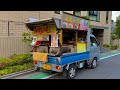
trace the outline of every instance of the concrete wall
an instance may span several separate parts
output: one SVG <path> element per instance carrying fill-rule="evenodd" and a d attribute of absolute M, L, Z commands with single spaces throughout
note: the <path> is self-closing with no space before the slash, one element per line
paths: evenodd
<path fill-rule="evenodd" d="M 39 12 L 25 11 L 0 11 L 0 20 L 14 21 L 25 22 L 26 22 L 28 18 L 32 17 L 37 18 L 39 18 Z"/>
<path fill-rule="evenodd" d="M 110 37 L 111 33 L 109 29 L 104 29 L 103 38 L 103 44 L 110 44 Z"/>
<path fill-rule="evenodd" d="M 22 42 L 22 37 L 0 37 L 0 58 L 3 57 L 7 57 L 13 54 L 20 54 L 30 52 L 31 48 L 30 50 L 30 47 L 26 46 L 28 45 Z"/>

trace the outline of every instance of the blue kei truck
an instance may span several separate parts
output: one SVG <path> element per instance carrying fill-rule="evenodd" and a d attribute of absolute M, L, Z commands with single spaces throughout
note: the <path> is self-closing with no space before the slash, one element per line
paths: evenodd
<path fill-rule="evenodd" d="M 92 68 L 96 68 L 97 64 L 97 62 L 100 58 L 100 48 L 99 43 L 96 38 L 91 32 L 90 26 L 89 24 L 89 20 L 81 17 L 75 16 L 71 14 L 63 12 L 61 16 L 61 18 L 52 18 L 41 20 L 36 20 L 38 21 L 32 20 L 30 20 L 25 23 L 26 27 L 32 32 L 33 32 L 33 40 L 31 44 L 31 45 L 33 49 L 31 54 L 34 61 L 34 65 L 37 71 L 38 70 L 42 70 L 40 69 L 51 71 L 59 72 L 61 73 L 62 72 L 64 76 L 65 76 L 69 79 L 73 79 L 75 77 L 77 68 L 81 68 L 85 66 L 91 67 Z"/>

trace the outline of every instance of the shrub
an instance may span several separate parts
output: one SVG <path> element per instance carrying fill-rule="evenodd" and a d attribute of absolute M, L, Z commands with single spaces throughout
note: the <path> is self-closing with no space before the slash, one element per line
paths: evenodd
<path fill-rule="evenodd" d="M 5 75 L 13 72 L 12 71 L 11 69 L 2 69 L 4 70 L 0 70 L 0 76 Z"/>
<path fill-rule="evenodd" d="M 29 56 L 29 54 L 22 54 L 18 55 L 14 55 L 13 58 L 13 64 L 18 65 L 25 63 L 32 62 L 33 61 Z"/>
<path fill-rule="evenodd" d="M 34 66 L 34 65 L 31 61 L 30 63 L 21 65 L 11 66 L 4 68 L 6 69 L 0 70 L 0 76 L 8 74 L 15 72 L 22 71 L 20 70 L 25 70 L 31 68 L 35 67 Z"/>
<path fill-rule="evenodd" d="M 3 69 L 5 67 L 9 66 L 9 65 L 11 62 L 12 61 L 6 58 L 1 58 L 0 61 L 0 69 Z"/>
<path fill-rule="evenodd" d="M 31 62 L 33 62 L 32 58 L 29 57 L 29 54 L 21 54 L 19 55 L 12 55 L 8 58 L 1 58 L 0 61 L 0 69 L 1 69 L 5 68 L 9 66 L 20 65 Z"/>
<path fill-rule="evenodd" d="M 111 45 L 105 44 L 104 43 L 103 47 L 108 48 L 110 48 Z"/>
<path fill-rule="evenodd" d="M 114 50 L 118 48 L 118 46 L 116 45 L 110 45 L 104 44 L 103 47 L 108 48 L 112 50 Z"/>
<path fill-rule="evenodd" d="M 111 45 L 110 49 L 114 50 L 118 48 L 118 46 L 116 45 Z"/>
<path fill-rule="evenodd" d="M 15 55 L 15 54 L 10 56 L 9 58 L 0 58 L 0 76 L 8 74 L 15 72 L 22 71 L 20 70 L 25 70 L 31 68 L 35 67 L 34 66 L 32 58 L 31 59 L 28 53 L 26 54 Z"/>

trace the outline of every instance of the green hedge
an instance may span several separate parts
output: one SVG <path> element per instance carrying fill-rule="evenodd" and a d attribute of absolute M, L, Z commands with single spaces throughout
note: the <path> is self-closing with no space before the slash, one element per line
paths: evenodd
<path fill-rule="evenodd" d="M 26 63 L 33 62 L 32 58 L 29 57 L 29 54 L 21 54 L 19 55 L 12 55 L 8 58 L 1 58 L 0 61 L 0 70 L 10 66 L 21 65 Z"/>
<path fill-rule="evenodd" d="M 116 45 L 111 45 L 110 49 L 114 50 L 118 48 L 118 46 Z"/>
<path fill-rule="evenodd" d="M 104 44 L 103 47 L 108 48 L 110 48 L 110 45 L 106 44 Z"/>
<path fill-rule="evenodd" d="M 11 66 L 7 67 L 2 70 L 0 70 L 0 76 L 1 76 L 12 73 L 24 70 L 31 68 L 35 67 L 33 66 L 35 65 L 31 62 L 26 64 L 21 65 Z"/>
<path fill-rule="evenodd" d="M 114 50 L 118 48 L 118 46 L 116 45 L 110 45 L 104 44 L 103 47 L 108 48 L 112 50 Z"/>

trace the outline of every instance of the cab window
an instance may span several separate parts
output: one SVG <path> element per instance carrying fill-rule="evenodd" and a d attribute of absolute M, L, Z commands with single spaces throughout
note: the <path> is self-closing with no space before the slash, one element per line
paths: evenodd
<path fill-rule="evenodd" d="M 97 46 L 97 42 L 95 38 L 94 37 L 90 37 L 91 45 L 92 46 Z"/>

